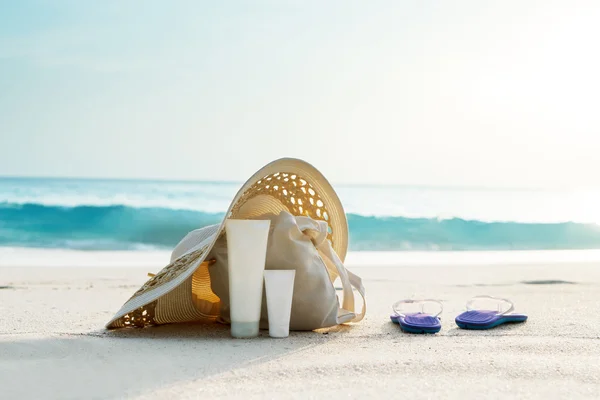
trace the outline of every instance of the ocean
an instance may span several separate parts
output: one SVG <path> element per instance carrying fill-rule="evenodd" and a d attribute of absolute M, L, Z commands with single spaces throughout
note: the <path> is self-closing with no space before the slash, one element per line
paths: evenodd
<path fill-rule="evenodd" d="M 354 252 L 429 251 L 588 249 L 600 249 L 600 191 L 519 190 L 398 186 L 334 185 L 347 212 L 350 231 L 350 250 Z M 110 251 L 155 250 L 163 251 L 171 248 L 190 230 L 219 222 L 241 183 L 208 182 L 25 178 L 0 178 L 0 247 Z"/>

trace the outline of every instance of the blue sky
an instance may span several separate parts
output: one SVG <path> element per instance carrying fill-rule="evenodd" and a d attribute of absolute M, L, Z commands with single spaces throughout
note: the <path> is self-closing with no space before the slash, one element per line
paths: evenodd
<path fill-rule="evenodd" d="M 599 131 L 600 56 L 596 49 L 600 30 L 600 3 L 592 1 L 370 1 L 257 1 L 253 2 L 157 1 L 0 1 L 0 175 L 242 180 L 269 160 L 284 156 L 302 157 L 320 168 L 333 181 L 343 183 L 384 183 L 477 186 L 597 186 Z"/>

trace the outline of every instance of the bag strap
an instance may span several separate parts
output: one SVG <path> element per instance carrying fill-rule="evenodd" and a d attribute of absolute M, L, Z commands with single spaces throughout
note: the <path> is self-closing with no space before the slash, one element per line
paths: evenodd
<path fill-rule="evenodd" d="M 357 314 L 355 318 L 352 322 L 357 322 L 361 321 L 364 317 L 366 313 L 366 297 L 365 299 L 366 294 L 365 289 L 362 283 L 362 279 L 347 269 L 346 268 L 350 281 L 351 285 L 358 291 L 362 298 L 362 308 L 361 313 Z"/>
<path fill-rule="evenodd" d="M 365 290 L 361 278 L 345 268 L 343 264 L 329 242 L 325 240 L 315 247 L 335 266 L 342 283 L 343 293 L 343 298 L 342 309 L 348 314 L 355 315 L 351 320 L 341 321 L 341 323 L 348 322 L 358 322 L 362 320 L 366 312 L 366 305 Z M 353 288 L 358 291 L 362 298 L 362 309 L 360 313 L 355 313 L 355 302 Z"/>
<path fill-rule="evenodd" d="M 365 290 L 361 278 L 346 269 L 336 253 L 327 239 L 327 231 L 328 227 L 327 222 L 314 220 L 308 217 L 300 216 L 296 216 L 296 222 L 301 231 L 311 237 L 312 242 L 321 255 L 324 256 L 324 262 L 327 264 L 333 264 L 342 283 L 343 295 L 343 300 L 341 310 L 338 310 L 338 323 L 354 322 L 358 322 L 362 320 L 366 312 L 366 307 Z M 355 314 L 355 301 L 353 288 L 357 290 L 362 298 L 362 308 L 361 313 Z"/>

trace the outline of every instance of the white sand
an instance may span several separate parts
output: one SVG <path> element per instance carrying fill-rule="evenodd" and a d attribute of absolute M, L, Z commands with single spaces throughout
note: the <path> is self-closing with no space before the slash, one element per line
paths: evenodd
<path fill-rule="evenodd" d="M 243 398 L 329 398 L 333 397 L 452 398 L 497 398 L 504 395 L 526 398 L 599 398 L 600 387 L 600 263 L 556 263 L 544 265 L 450 266 L 356 267 L 351 269 L 364 278 L 368 297 L 367 319 L 355 326 L 333 329 L 327 334 L 311 332 L 294 333 L 287 339 L 270 339 L 266 333 L 253 340 L 230 339 L 227 326 L 175 325 L 136 330 L 105 331 L 102 326 L 146 279 L 146 268 L 73 268 L 65 267 L 0 268 L 0 296 L 0 398 L 72 399 L 91 398 L 199 398 L 218 397 Z M 513 298 L 517 309 L 529 315 L 528 323 L 481 332 L 458 330 L 453 321 L 468 298 L 478 294 L 489 294 Z M 409 297 L 440 298 L 445 304 L 442 331 L 436 335 L 405 335 L 389 322 L 390 305 L 396 300 Z M 523 282 L 545 280 L 574 282 L 535 284 Z"/>

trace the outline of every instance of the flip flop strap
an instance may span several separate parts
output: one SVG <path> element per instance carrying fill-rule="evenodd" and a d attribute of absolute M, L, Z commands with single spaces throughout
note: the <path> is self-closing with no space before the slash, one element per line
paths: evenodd
<path fill-rule="evenodd" d="M 440 308 L 439 312 L 433 315 L 431 314 L 434 317 L 438 317 L 443 311 L 443 305 L 440 301 L 432 299 L 422 299 L 418 300 L 408 299 L 398 301 L 392 305 L 393 311 L 398 315 L 402 317 L 406 316 L 405 314 L 399 311 L 398 307 L 402 304 L 421 304 L 421 312 L 425 315 L 424 308 L 424 304 L 430 302 L 438 304 Z"/>
<path fill-rule="evenodd" d="M 514 310 L 514 306 L 513 302 L 507 299 L 486 295 L 480 295 L 474 297 L 470 300 L 467 302 L 466 306 L 468 311 L 474 310 L 472 306 L 474 302 L 478 300 L 479 299 L 489 299 L 504 302 L 508 304 L 509 308 L 501 313 L 500 306 L 498 308 L 498 314 L 496 315 L 505 315 L 510 313 Z"/>

